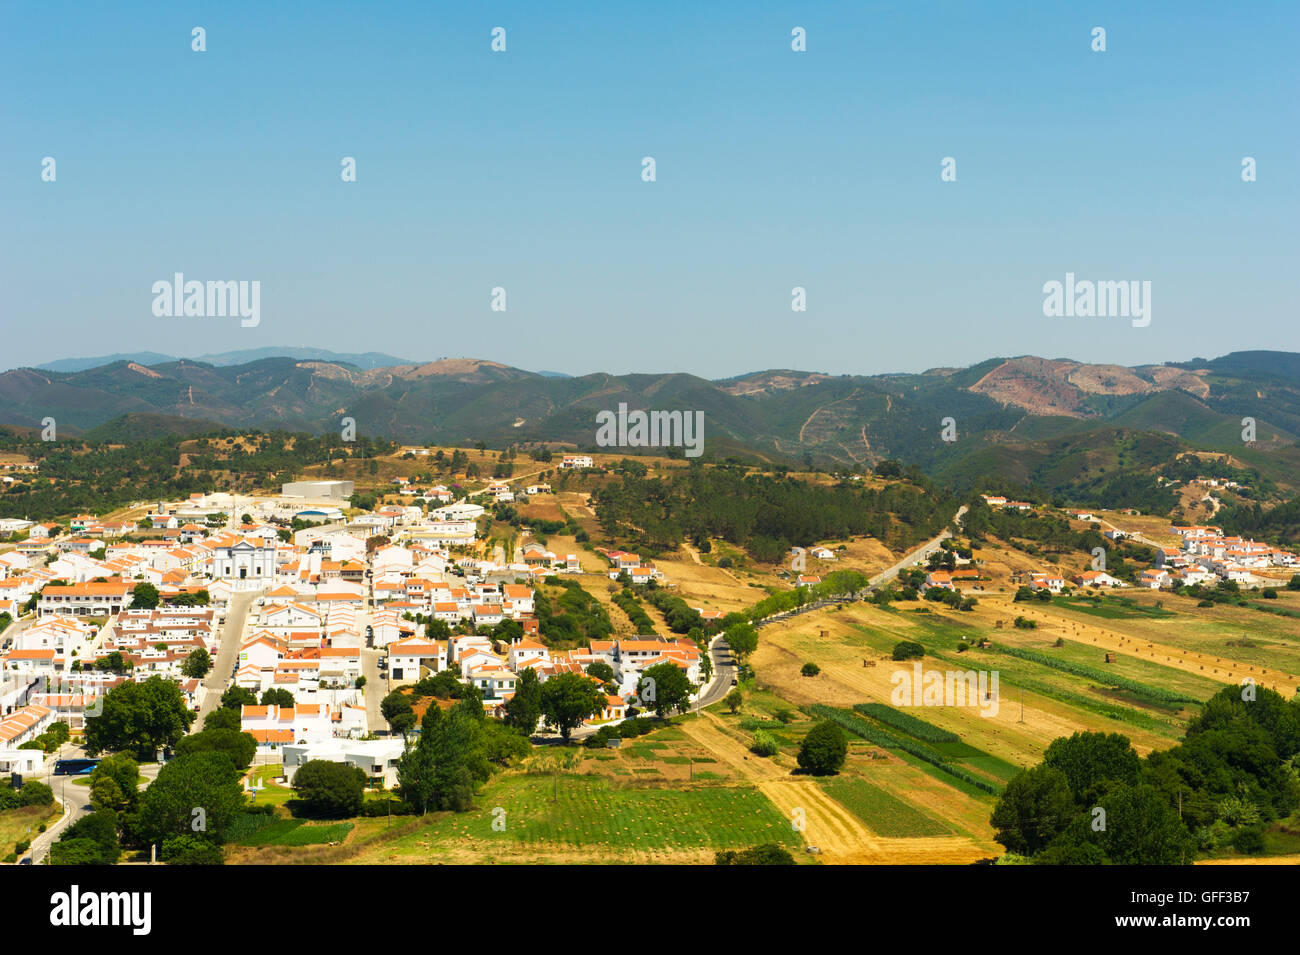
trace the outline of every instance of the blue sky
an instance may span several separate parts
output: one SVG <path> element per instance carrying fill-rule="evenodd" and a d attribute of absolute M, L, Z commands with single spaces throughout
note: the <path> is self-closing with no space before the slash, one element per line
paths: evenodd
<path fill-rule="evenodd" d="M 1296 64 L 1300 4 L 1191 3 L 879 3 L 543 4 L 129 3 L 9 5 L 0 45 L 1 367 L 138 349 L 185 355 L 284 344 L 381 351 L 417 359 L 469 356 L 570 373 L 684 371 L 715 378 L 776 366 L 847 374 L 907 371 L 1025 353 L 1136 365 L 1259 348 L 1300 350 L 1296 295 L 1300 178 Z M 1042 284 L 1070 271 L 1082 278 L 1152 281 L 1152 321 L 1044 318 Z M 151 285 L 179 271 L 192 279 L 261 281 L 262 321 L 155 318 Z M 807 288 L 808 312 L 790 311 L 791 287 Z M 1241 157 L 1256 157 L 1259 181 L 1241 182 Z M 340 181 L 341 157 L 356 157 L 358 182 Z M 957 159 L 957 182 L 940 182 L 942 157 Z M 489 310 L 492 287 L 507 289 L 507 312 Z M 656 158 L 657 182 L 641 181 L 641 157 Z M 193 26 L 207 30 L 207 52 L 189 49 Z M 807 53 L 790 50 L 794 26 L 807 29 Z M 507 29 L 507 52 L 490 51 L 494 26 Z M 57 182 L 40 181 L 44 156 L 57 159 Z M 1106 28 L 1107 52 L 1090 49 L 1094 26 Z"/>

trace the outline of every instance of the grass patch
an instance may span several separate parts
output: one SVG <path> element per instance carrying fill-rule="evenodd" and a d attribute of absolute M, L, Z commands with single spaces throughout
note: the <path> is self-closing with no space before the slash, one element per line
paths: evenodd
<path fill-rule="evenodd" d="M 295 847 L 325 844 L 331 842 L 341 842 L 354 827 L 352 821 L 321 825 L 314 825 L 302 820 L 265 816 L 267 823 L 249 827 L 252 831 L 242 833 L 240 838 L 229 840 L 243 846 L 278 846 Z M 247 814 L 236 821 L 248 819 Z"/>
<path fill-rule="evenodd" d="M 1137 603 L 1133 598 L 1109 596 L 1096 600 L 1071 597 L 1056 596 L 1049 602 L 1055 606 L 1106 619 L 1129 619 L 1143 617 L 1159 619 L 1173 617 L 1177 615 L 1174 611 L 1149 605 Z"/>

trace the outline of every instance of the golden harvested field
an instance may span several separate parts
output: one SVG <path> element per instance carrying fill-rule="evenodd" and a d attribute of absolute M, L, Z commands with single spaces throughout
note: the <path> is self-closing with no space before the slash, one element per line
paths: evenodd
<path fill-rule="evenodd" d="M 903 614 L 891 614 L 863 604 L 851 604 L 842 611 L 829 608 L 763 628 L 753 662 L 760 683 L 799 705 L 817 703 L 845 707 L 867 702 L 890 703 L 895 684 L 890 679 L 899 669 L 912 673 L 912 664 L 892 662 L 883 648 L 901 640 L 921 638 Z M 926 707 L 925 720 L 959 735 L 965 741 L 1009 763 L 1024 766 L 1035 765 L 1052 739 L 1093 728 L 1128 735 L 1140 753 L 1169 745 L 1169 740 L 1135 727 L 1080 710 L 1052 697 L 1030 691 L 1020 693 L 1005 677 L 1000 680 L 997 710 L 984 717 L 976 707 Z M 977 663 L 972 650 L 958 665 L 924 660 L 922 671 L 987 666 L 986 658 Z M 822 668 L 817 678 L 801 677 L 799 667 L 811 660 Z M 860 629 L 869 627 L 885 637 L 871 642 Z"/>

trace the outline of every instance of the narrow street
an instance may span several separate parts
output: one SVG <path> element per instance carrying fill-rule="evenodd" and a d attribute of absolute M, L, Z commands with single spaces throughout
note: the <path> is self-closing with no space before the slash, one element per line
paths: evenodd
<path fill-rule="evenodd" d="M 229 603 L 225 622 L 222 626 L 217 655 L 212 669 L 204 681 L 206 692 L 200 707 L 199 719 L 194 724 L 194 730 L 200 729 L 204 718 L 218 706 L 220 698 L 231 678 L 231 672 L 236 664 L 249 611 L 256 599 L 262 594 L 260 590 L 235 593 Z"/>

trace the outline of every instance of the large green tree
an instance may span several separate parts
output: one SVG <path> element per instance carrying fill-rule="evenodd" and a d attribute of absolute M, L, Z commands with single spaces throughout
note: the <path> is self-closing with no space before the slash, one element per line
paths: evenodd
<path fill-rule="evenodd" d="M 142 582 L 133 587 L 130 609 L 154 609 L 158 607 L 160 600 L 160 594 L 155 586 L 147 582 Z"/>
<path fill-rule="evenodd" d="M 541 711 L 547 725 L 559 732 L 566 742 L 574 730 L 590 717 L 600 713 L 607 703 L 607 697 L 602 688 L 585 675 L 574 673 L 564 673 L 551 677 L 541 686 L 540 703 Z"/>
<path fill-rule="evenodd" d="M 990 821 L 996 831 L 994 839 L 1012 852 L 1023 855 L 1033 855 L 1043 849 L 1065 830 L 1079 813 L 1065 774 L 1060 770 L 1044 764 L 1022 772 L 1011 779 L 995 807 Z"/>
<path fill-rule="evenodd" d="M 1095 856 L 1098 849 L 1109 863 L 1120 865 L 1186 865 L 1193 861 L 1196 844 L 1177 812 L 1157 789 L 1147 785 L 1116 784 L 1100 797 L 1097 807 L 1079 814 L 1067 829 L 1043 854 L 1043 861 L 1073 862 Z"/>
<path fill-rule="evenodd" d="M 240 772 L 225 752 L 201 751 L 173 759 L 165 765 L 140 798 L 138 811 L 133 819 L 132 830 L 143 844 L 160 843 L 179 835 L 188 835 L 221 844 L 230 825 L 248 803 L 240 785 Z"/>
<path fill-rule="evenodd" d="M 212 668 L 212 661 L 209 653 L 205 648 L 199 647 L 187 655 L 181 666 L 181 671 L 185 676 L 196 679 L 203 679 Z"/>
<path fill-rule="evenodd" d="M 1128 738 L 1120 734 L 1093 732 L 1077 732 L 1069 737 L 1061 737 L 1051 743 L 1044 755 L 1043 764 L 1055 768 L 1064 774 L 1076 803 L 1082 806 L 1095 804 L 1097 797 L 1109 787 L 1117 783 L 1133 784 L 1138 780 L 1141 770 L 1141 763 Z"/>
<path fill-rule="evenodd" d="M 824 721 L 814 726 L 805 736 L 801 744 L 797 757 L 798 766 L 805 771 L 815 775 L 831 775 L 837 773 L 844 763 L 847 756 L 847 738 L 839 725 L 830 721 Z"/>
<path fill-rule="evenodd" d="M 126 681 L 104 695 L 100 715 L 88 718 L 85 727 L 85 751 L 93 756 L 103 752 L 127 751 L 144 761 L 155 760 L 157 749 L 173 746 L 179 741 L 197 715 L 189 710 L 179 686 L 173 681 L 155 675 L 142 682 Z"/>
<path fill-rule="evenodd" d="M 472 708 L 461 703 L 445 713 L 437 706 L 430 706 L 422 721 L 418 740 L 408 748 L 399 762 L 398 777 L 403 800 L 424 813 L 431 809 L 462 811 L 470 808 L 477 785 L 491 776 L 491 767 L 484 753 L 481 720 L 472 713 Z"/>
<path fill-rule="evenodd" d="M 416 722 L 410 695 L 395 689 L 381 700 L 381 713 L 392 729 L 405 735 L 413 728 Z M 429 709 L 437 709 L 436 704 Z"/>
<path fill-rule="evenodd" d="M 309 760 L 296 771 L 293 778 L 293 787 L 300 802 L 303 814 L 315 818 L 344 818 L 358 815 L 361 809 L 366 779 L 363 770 L 349 764 L 322 760 Z"/>
<path fill-rule="evenodd" d="M 638 683 L 638 697 L 645 706 L 661 718 L 674 712 L 684 712 L 689 707 L 692 693 L 697 688 L 688 679 L 685 672 L 674 663 L 667 662 L 649 667 L 644 670 Z"/>
<path fill-rule="evenodd" d="M 207 728 L 200 732 L 185 737 L 178 742 L 175 753 L 179 756 L 188 755 L 193 753 L 213 751 L 226 753 L 239 771 L 245 770 L 251 763 L 256 753 L 257 743 L 252 734 L 238 730 L 219 728 Z"/>

